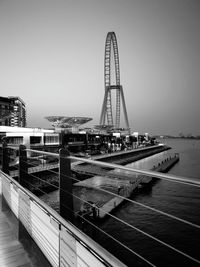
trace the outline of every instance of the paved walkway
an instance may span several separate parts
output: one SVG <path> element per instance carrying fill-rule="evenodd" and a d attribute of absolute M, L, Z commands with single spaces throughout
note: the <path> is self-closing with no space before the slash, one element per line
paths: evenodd
<path fill-rule="evenodd" d="M 29 258 L 27 253 L 24 249 L 21 243 L 18 241 L 13 229 L 12 229 L 11 225 L 7 216 L 7 212 L 3 212 L 1 202 L 2 202 L 1 195 L 0 196 L 0 266 L 3 267 L 19 267 L 17 266 L 26 267 L 32 267 L 32 265 Z"/>

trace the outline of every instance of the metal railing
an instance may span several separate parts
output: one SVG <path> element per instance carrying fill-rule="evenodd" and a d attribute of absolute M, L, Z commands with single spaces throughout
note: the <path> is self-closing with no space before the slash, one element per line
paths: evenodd
<path fill-rule="evenodd" d="M 22 223 L 30 235 L 44 254 L 52 266 L 66 266 L 70 265 L 77 266 L 84 262 L 88 264 L 88 266 L 125 266 L 118 259 L 113 256 L 80 230 L 73 224 L 69 220 L 62 217 L 54 210 L 25 187 L 26 183 L 24 180 L 28 177 L 26 151 L 23 145 L 20 150 L 19 175 L 23 176 L 23 179 L 18 179 L 14 179 L 4 172 L 0 170 L 0 175 L 1 191 L 0 191 L 13 212 Z M 46 194 L 46 192 L 37 188 L 41 193 Z M 66 216 L 69 218 L 72 220 L 71 216 Z M 28 183 L 30 186 L 30 184 L 34 186 L 34 184 Z M 8 173 L 9 169 L 5 171 Z M 6 155 L 6 156 L 8 160 L 8 155 Z M 7 163 L 6 166 L 10 166 Z M 2 167 L 5 170 L 5 166 Z"/>
<path fill-rule="evenodd" d="M 38 193 L 49 197 L 48 192 L 37 184 L 42 183 L 42 185 L 51 186 L 55 190 L 59 190 L 59 208 L 56 210 L 61 214 L 59 215 L 46 205 L 39 201 L 39 205 L 51 214 L 59 223 L 63 224 L 63 220 L 60 216 L 71 222 L 74 226 L 79 228 L 98 242 L 103 244 L 104 235 L 116 246 L 120 246 L 124 251 L 124 255 L 130 254 L 130 258 L 134 256 L 137 263 L 137 257 L 144 264 L 151 266 L 156 266 L 150 257 L 144 256 L 123 243 L 120 238 L 116 239 L 116 235 L 112 235 L 106 231 L 101 222 L 99 223 L 98 218 L 107 216 L 119 224 L 127 227 L 157 242 L 160 246 L 164 246 L 182 256 L 193 263 L 200 264 L 200 259 L 194 257 L 180 249 L 145 231 L 116 216 L 112 211 L 120 204 L 124 201 L 133 205 L 136 205 L 158 214 L 158 216 L 164 216 L 171 220 L 185 224 L 189 227 L 199 230 L 200 226 L 198 224 L 168 213 L 143 203 L 134 200 L 131 196 L 132 191 L 137 188 L 144 177 L 152 177 L 176 183 L 194 187 L 200 187 L 200 181 L 193 178 L 180 177 L 173 175 L 165 174 L 153 171 L 140 170 L 114 164 L 107 163 L 100 161 L 96 161 L 89 159 L 70 156 L 67 150 L 61 149 L 60 154 L 46 152 L 27 149 L 21 146 L 19 156 L 20 160 L 19 165 L 19 180 L 20 184 L 32 190 L 36 187 Z M 120 169 L 124 174 L 125 179 L 123 179 L 121 174 L 118 180 L 113 182 L 112 187 L 107 186 L 99 186 L 99 184 L 92 184 L 90 179 L 89 184 L 83 183 L 88 179 L 72 174 L 73 164 L 78 161 L 80 163 L 87 164 L 105 169 L 107 170 L 107 174 L 106 179 L 109 180 L 109 171 L 113 174 L 113 170 Z M 57 183 L 52 183 L 52 181 L 46 181 L 42 178 L 38 177 L 34 174 L 28 174 L 28 168 L 36 163 L 27 162 L 27 152 L 58 158 L 59 158 L 59 172 L 55 170 L 49 170 L 48 172 L 57 176 Z M 94 195 L 99 193 L 107 200 L 103 203 L 99 200 L 96 202 L 89 201 L 84 194 L 75 194 L 73 188 L 84 187 L 95 190 Z M 75 202 L 79 202 L 79 208 L 84 206 L 86 208 L 82 211 L 74 207 Z M 9 173 L 9 167 L 7 163 L 3 168 L 4 172 Z M 85 239 L 83 241 L 87 248 L 92 249 L 93 245 L 89 246 Z M 28 180 L 31 176 L 40 183 L 33 181 Z M 119 183 L 123 185 L 123 189 L 118 187 Z M 36 197 L 30 193 L 30 197 L 35 199 Z M 24 190 L 30 192 L 20 186 L 20 190 Z M 94 172 L 91 172 L 91 176 L 94 177 Z M 93 249 L 94 256 L 97 250 Z M 103 178 L 97 179 L 98 183 Z M 124 181 L 128 179 L 128 183 L 124 183 Z M 101 237 L 97 237 L 97 232 Z M 78 239 L 82 242 L 79 235 Z M 97 258 L 100 257 L 98 252 Z M 132 176 L 137 177 L 132 179 Z M 79 230 L 76 231 L 80 234 Z M 105 257 L 103 256 L 101 260 Z"/>

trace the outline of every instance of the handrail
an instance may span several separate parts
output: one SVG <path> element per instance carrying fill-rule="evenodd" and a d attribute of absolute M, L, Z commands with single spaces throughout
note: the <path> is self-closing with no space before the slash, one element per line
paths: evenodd
<path fill-rule="evenodd" d="M 126 197 L 116 194 L 118 193 L 111 192 L 105 189 L 97 187 L 96 190 L 106 193 L 107 193 L 113 196 L 114 197 L 121 198 L 119 199 L 125 200 L 131 203 L 136 204 L 143 207 L 166 216 L 172 219 L 174 219 L 189 225 L 197 228 L 200 229 L 200 226 L 196 224 L 189 222 L 183 219 L 179 218 L 175 216 L 162 211 L 149 206 L 141 203 L 132 199 L 130 199 Z M 46 181 L 45 183 L 52 186 L 57 189 L 61 189 L 59 187 L 52 184 Z M 70 179 L 71 179 L 76 182 L 79 182 L 82 181 L 74 177 L 70 177 Z M 38 177 L 34 176 L 34 175 L 29 173 L 29 175 L 30 175 L 38 179 L 39 180 L 44 181 Z M 103 209 L 99 207 L 99 210 L 105 211 Z M 69 178 L 69 176 L 65 174 L 66 178 Z M 50 172 L 57 173 L 53 171 L 51 169 Z M 40 188 L 39 190 L 45 194 Z M 33 164 L 32 164 L 30 165 L 37 166 Z M 74 195 L 76 198 L 78 197 Z"/>
<path fill-rule="evenodd" d="M 190 177 L 190 178 L 178 176 L 170 174 L 164 174 L 159 172 L 153 171 L 148 171 L 139 169 L 131 168 L 116 164 L 112 164 L 104 162 L 97 161 L 93 160 L 80 158 L 72 156 L 69 156 L 70 159 L 81 161 L 85 163 L 88 163 L 100 166 L 114 168 L 123 170 L 128 171 L 134 172 L 148 176 L 167 180 L 177 182 L 179 182 L 200 187 L 200 180 Z"/>
<path fill-rule="evenodd" d="M 194 186 L 199 187 L 200 187 L 200 180 L 196 179 L 192 177 L 186 177 L 178 176 L 170 174 L 166 174 L 154 171 L 150 171 L 132 168 L 116 164 L 112 163 L 108 163 L 100 161 L 89 159 L 72 156 L 69 156 L 70 159 L 83 162 L 86 163 L 93 164 L 99 166 L 106 167 L 128 171 L 137 173 L 152 177 L 158 178 L 166 180 L 180 183 Z M 40 154 L 48 155 L 53 156 L 58 158 L 60 154 L 48 152 L 36 150 L 28 149 L 26 149 L 26 151 L 33 152 Z"/>
<path fill-rule="evenodd" d="M 116 258 L 113 256 L 106 250 L 97 243 L 83 232 L 82 232 L 74 225 L 69 221 L 64 220 L 58 213 L 32 193 L 19 184 L 18 182 L 11 177 L 0 170 L 0 176 L 2 175 L 6 177 L 9 180 L 22 191 L 27 195 L 29 196 L 31 200 L 32 200 L 43 208 L 46 212 L 48 214 L 53 217 L 69 231 L 76 239 L 78 241 L 85 245 L 89 249 L 91 253 L 97 256 L 101 257 L 102 261 L 103 259 L 108 263 L 114 265 L 112 266 L 121 267 L 126 266 Z M 88 240 L 89 242 L 92 245 L 88 245 Z"/>

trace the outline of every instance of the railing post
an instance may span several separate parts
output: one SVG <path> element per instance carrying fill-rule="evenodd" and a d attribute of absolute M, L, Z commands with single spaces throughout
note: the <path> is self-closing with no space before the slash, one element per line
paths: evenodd
<path fill-rule="evenodd" d="M 60 157 L 59 158 L 60 162 L 59 175 L 59 192 L 60 200 L 59 198 L 60 208 L 60 215 L 67 220 L 73 222 L 74 218 L 73 198 L 72 182 L 71 167 L 71 163 L 69 158 L 68 157 L 70 154 L 68 150 L 63 148 L 61 148 L 59 152 Z"/>
<path fill-rule="evenodd" d="M 27 156 L 26 147 L 27 146 L 21 145 L 19 147 L 19 174 L 18 181 L 22 186 L 26 187 L 28 186 L 24 186 L 27 184 L 26 181 L 27 176 L 28 172 Z"/>
<path fill-rule="evenodd" d="M 7 174 L 9 174 L 9 158 L 8 151 L 7 142 L 4 140 L 3 139 L 2 146 L 2 171 Z"/>

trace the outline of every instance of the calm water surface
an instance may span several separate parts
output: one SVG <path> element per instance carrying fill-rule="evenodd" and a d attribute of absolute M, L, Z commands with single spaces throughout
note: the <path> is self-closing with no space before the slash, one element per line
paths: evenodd
<path fill-rule="evenodd" d="M 199 247 L 200 237 L 200 230 L 156 213 L 134 204 L 127 202 L 113 215 L 144 231 L 186 253 L 200 260 L 200 251 Z M 132 197 L 133 200 L 150 206 L 176 216 L 194 223 L 200 225 L 200 188 L 162 180 L 159 180 L 146 192 L 135 193 Z M 115 221 L 113 218 L 109 218 L 101 227 L 130 248 L 144 257 L 157 266 L 200 266 L 192 261 L 155 241 L 143 235 L 134 229 Z M 172 149 L 134 163 L 128 164 L 129 167 L 144 169 L 150 169 L 159 162 L 176 152 L 180 153 L 180 161 L 168 172 L 176 175 L 200 179 L 200 140 L 191 140 L 167 139 L 162 141 L 166 144 L 172 147 Z M 104 237 L 99 239 L 104 245 L 108 243 L 107 248 L 117 255 L 129 266 L 150 266 L 133 255 L 131 256 L 123 249 L 118 247 L 111 241 Z"/>

